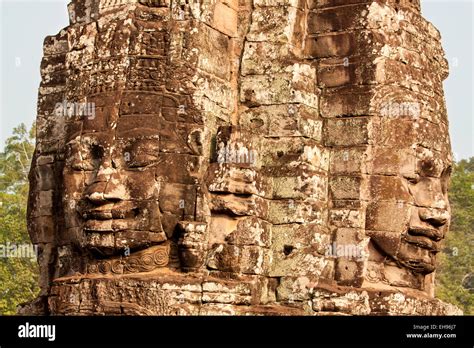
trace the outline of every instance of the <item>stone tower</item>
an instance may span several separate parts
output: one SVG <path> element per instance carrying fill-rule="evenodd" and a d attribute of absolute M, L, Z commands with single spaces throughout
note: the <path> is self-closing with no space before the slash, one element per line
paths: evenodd
<path fill-rule="evenodd" d="M 437 254 L 449 226 L 450 214 L 447 191 L 451 168 L 450 142 L 442 82 L 449 74 L 438 31 L 420 15 L 420 0 L 73 0 L 69 5 L 70 25 L 58 34 L 45 39 L 37 122 L 37 145 L 30 175 L 29 230 L 33 242 L 40 247 L 41 293 L 39 299 L 23 309 L 28 313 L 59 315 L 211 315 L 215 314 L 310 315 L 344 314 L 363 315 L 397 314 L 422 315 L 459 314 L 458 308 L 435 299 L 433 288 Z"/>

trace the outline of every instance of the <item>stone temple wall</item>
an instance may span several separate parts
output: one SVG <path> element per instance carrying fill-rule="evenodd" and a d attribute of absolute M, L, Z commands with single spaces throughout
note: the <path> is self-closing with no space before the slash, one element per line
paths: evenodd
<path fill-rule="evenodd" d="M 37 300 L 21 310 L 25 313 L 60 315 L 237 315 L 248 314 L 277 315 L 394 314 L 419 315 L 460 314 L 458 308 L 435 299 L 433 288 L 437 253 L 448 229 L 450 216 L 447 189 L 452 161 L 442 83 L 449 73 L 437 30 L 421 16 L 418 0 L 74 0 L 69 4 L 70 26 L 45 40 L 38 108 L 37 145 L 30 175 L 29 230 L 33 242 L 40 247 L 41 293 Z"/>

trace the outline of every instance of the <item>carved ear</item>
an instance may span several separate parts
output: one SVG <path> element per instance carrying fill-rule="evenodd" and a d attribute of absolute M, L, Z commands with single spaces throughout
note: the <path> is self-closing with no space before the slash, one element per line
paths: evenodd
<path fill-rule="evenodd" d="M 40 156 L 38 147 L 33 157 L 29 178 L 30 184 L 30 188 L 27 217 L 28 221 L 28 231 L 32 242 L 36 248 L 40 272 L 43 276 L 40 279 L 41 296 L 46 296 L 49 292 L 51 281 L 51 268 L 56 258 L 56 225 L 54 215 L 53 199 L 55 196 L 54 189 L 58 186 L 54 179 L 54 155 Z"/>
<path fill-rule="evenodd" d="M 204 264 L 206 257 L 207 250 L 206 246 L 207 224 L 202 222 L 188 221 L 182 221 L 178 223 L 177 229 L 178 245 L 178 250 L 181 267 L 185 270 L 201 268 Z"/>

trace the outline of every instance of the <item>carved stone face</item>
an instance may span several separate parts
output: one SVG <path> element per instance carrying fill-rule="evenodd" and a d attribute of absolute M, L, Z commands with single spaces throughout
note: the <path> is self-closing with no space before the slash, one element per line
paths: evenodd
<path fill-rule="evenodd" d="M 409 183 L 409 191 L 414 200 L 414 206 L 411 212 L 408 229 L 402 236 L 402 241 L 397 258 L 402 264 L 417 271 L 426 272 L 432 272 L 435 268 L 435 259 L 436 255 L 440 250 L 440 241 L 444 239 L 449 227 L 450 215 L 450 209 L 447 194 L 447 190 L 451 169 L 450 163 L 437 163 L 431 152 L 426 157 L 417 159 L 417 166 L 418 170 L 413 178 L 406 178 Z"/>
<path fill-rule="evenodd" d="M 392 120 L 382 120 L 381 135 L 385 137 L 382 147 L 374 151 L 374 170 L 377 174 L 370 177 L 371 196 L 375 199 L 368 205 L 366 227 L 367 233 L 380 251 L 396 261 L 399 265 L 420 273 L 432 273 L 436 266 L 436 255 L 440 250 L 440 243 L 449 229 L 450 210 L 447 192 L 451 169 L 450 151 L 446 128 L 420 119 L 397 118 Z"/>
<path fill-rule="evenodd" d="M 99 249 L 112 251 L 121 247 L 120 241 L 111 237 L 117 232 L 121 237 L 123 243 L 135 241 L 132 246 L 138 247 L 144 239 L 165 240 L 159 214 L 157 216 L 160 183 L 155 175 L 156 171 L 154 167 L 158 158 L 158 135 L 152 132 L 146 137 L 147 129 L 141 129 L 143 137 L 129 141 L 117 141 L 111 133 L 84 134 L 80 139 L 69 141 L 68 165 L 65 174 L 65 181 L 81 172 L 85 180 L 82 191 L 75 192 L 80 197 L 75 210 L 69 213 L 80 215 L 81 225 L 87 237 L 86 245 Z M 67 192 L 72 187 L 65 187 Z M 137 149 L 142 149 L 138 154 Z"/>
<path fill-rule="evenodd" d="M 176 123 L 182 117 L 178 100 L 158 94 L 146 96 L 137 94 L 127 96 L 122 102 L 118 115 L 114 115 L 114 111 L 98 112 L 93 122 L 94 127 L 102 125 L 97 132 L 89 131 L 86 120 L 80 134 L 75 134 L 68 141 L 63 175 L 65 184 L 63 199 L 66 207 L 65 221 L 75 221 L 76 242 L 80 245 L 106 255 L 117 254 L 127 248 L 137 250 L 168 240 L 172 235 L 179 220 L 195 220 L 195 211 L 196 189 L 193 185 L 195 181 L 191 174 L 198 169 L 196 155 L 199 151 L 199 127 Z M 146 105 L 142 104 L 145 97 L 154 98 L 156 113 L 148 116 L 136 115 L 145 112 Z M 132 104 L 134 99 L 138 99 L 136 108 Z"/>

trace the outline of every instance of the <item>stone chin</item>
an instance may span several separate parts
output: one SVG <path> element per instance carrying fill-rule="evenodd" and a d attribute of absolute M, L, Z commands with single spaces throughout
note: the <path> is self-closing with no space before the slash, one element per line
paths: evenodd
<path fill-rule="evenodd" d="M 417 273 L 428 274 L 434 272 L 436 268 L 436 251 L 429 250 L 411 243 L 411 242 L 402 241 L 401 243 L 400 250 L 397 255 L 394 256 L 395 261 L 400 265 L 409 269 Z"/>

